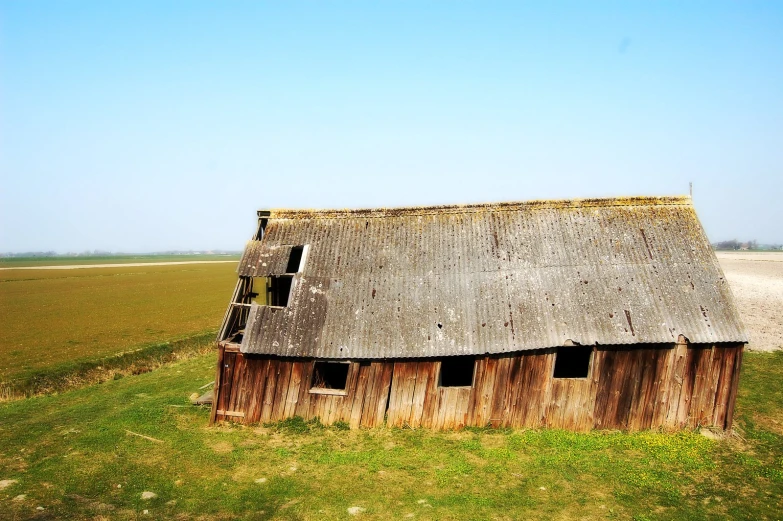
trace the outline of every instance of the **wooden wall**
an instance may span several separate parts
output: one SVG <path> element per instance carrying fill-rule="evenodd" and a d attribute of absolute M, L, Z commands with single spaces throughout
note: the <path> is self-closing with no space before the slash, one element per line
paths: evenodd
<path fill-rule="evenodd" d="M 556 379 L 552 378 L 556 349 L 477 357 L 472 387 L 438 387 L 439 361 L 423 359 L 350 363 L 346 391 L 342 394 L 317 394 L 309 392 L 314 360 L 252 356 L 220 349 L 217 381 L 218 391 L 211 416 L 214 421 L 226 419 L 248 423 L 275 421 L 295 416 L 307 419 L 318 417 L 325 425 L 344 420 L 352 427 L 372 427 L 384 424 L 400 427 L 443 429 L 491 425 L 495 427 L 550 427 L 583 431 L 595 428 L 623 429 L 632 431 L 655 428 L 673 429 L 706 425 L 725 429 L 731 426 L 743 348 L 742 344 L 695 346 L 680 343 L 644 348 L 599 347 L 595 349 L 588 377 L 583 379 Z"/>

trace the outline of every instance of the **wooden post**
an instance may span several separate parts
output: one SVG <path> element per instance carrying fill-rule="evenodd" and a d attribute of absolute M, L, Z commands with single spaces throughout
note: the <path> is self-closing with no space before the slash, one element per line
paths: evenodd
<path fill-rule="evenodd" d="M 223 373 L 222 368 L 225 348 L 222 344 L 218 343 L 218 355 L 215 381 L 214 386 L 212 409 L 210 416 L 210 423 L 215 423 L 217 412 Z"/>

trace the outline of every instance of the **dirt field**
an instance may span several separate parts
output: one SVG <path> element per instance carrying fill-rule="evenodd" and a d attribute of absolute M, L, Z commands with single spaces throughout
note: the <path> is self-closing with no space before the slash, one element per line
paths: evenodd
<path fill-rule="evenodd" d="M 748 349 L 760 351 L 770 351 L 783 348 L 783 253 L 748 253 L 718 252 L 717 256 L 733 291 L 740 313 L 751 337 Z"/>

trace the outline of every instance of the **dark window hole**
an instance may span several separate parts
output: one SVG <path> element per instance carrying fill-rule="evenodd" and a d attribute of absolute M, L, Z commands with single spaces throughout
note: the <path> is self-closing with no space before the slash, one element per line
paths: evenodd
<path fill-rule="evenodd" d="M 571 346 L 567 347 L 561 347 L 557 349 L 554 372 L 554 378 L 587 378 L 589 370 L 592 351 L 592 347 L 588 346 Z"/>
<path fill-rule="evenodd" d="M 469 356 L 457 356 L 444 358 L 441 362 L 439 381 L 439 387 L 472 387 L 473 381 L 475 362 L 475 357 Z"/>
<path fill-rule="evenodd" d="M 346 386 L 349 367 L 348 363 L 341 362 L 315 361 L 314 368 L 311 384 L 311 388 L 316 389 L 328 389 L 345 390 Z"/>
<path fill-rule="evenodd" d="M 303 250 L 304 246 L 294 246 L 291 250 L 288 262 L 286 269 L 286 273 L 297 273 L 301 271 L 301 263 L 303 255 Z"/>

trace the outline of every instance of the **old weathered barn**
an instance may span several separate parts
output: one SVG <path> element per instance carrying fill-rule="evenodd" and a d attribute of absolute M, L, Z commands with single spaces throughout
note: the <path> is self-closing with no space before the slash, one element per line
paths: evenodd
<path fill-rule="evenodd" d="M 439 428 L 482 426 L 645 429 L 708 425 L 725 429 L 731 425 L 746 334 L 725 278 L 688 197 L 556 201 L 389 209 L 317 211 L 283 210 L 260 211 L 256 235 L 247 245 L 238 268 L 239 279 L 218 337 L 219 355 L 212 419 L 257 422 L 298 416 L 367 427 L 382 425 Z"/>

